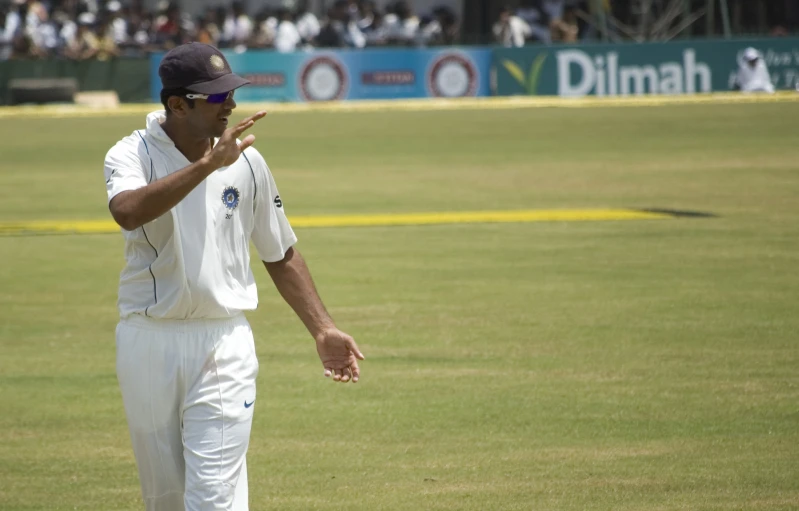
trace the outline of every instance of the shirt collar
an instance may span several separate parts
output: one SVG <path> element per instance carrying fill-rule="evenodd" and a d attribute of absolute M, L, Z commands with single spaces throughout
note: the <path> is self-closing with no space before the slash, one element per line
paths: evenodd
<path fill-rule="evenodd" d="M 146 131 L 149 136 L 163 143 L 174 146 L 174 142 L 170 138 L 163 129 L 161 125 L 166 119 L 166 112 L 163 110 L 158 110 L 147 115 L 146 122 Z"/>

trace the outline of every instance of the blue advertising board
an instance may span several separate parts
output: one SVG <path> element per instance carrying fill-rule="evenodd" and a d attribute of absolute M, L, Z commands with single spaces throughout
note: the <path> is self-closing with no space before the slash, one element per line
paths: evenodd
<path fill-rule="evenodd" d="M 448 47 L 440 49 L 375 49 L 322 51 L 283 53 L 261 50 L 253 50 L 242 53 L 224 52 L 234 72 L 250 80 L 251 84 L 236 92 L 236 101 L 327 101 L 336 100 L 490 96 L 490 71 L 492 52 L 490 48 L 465 49 Z M 157 70 L 163 54 L 152 54 L 151 59 L 151 93 L 154 101 L 158 103 L 161 84 Z"/>

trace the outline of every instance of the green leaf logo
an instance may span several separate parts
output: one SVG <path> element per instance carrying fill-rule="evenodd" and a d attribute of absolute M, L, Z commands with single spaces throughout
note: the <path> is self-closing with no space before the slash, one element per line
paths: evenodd
<path fill-rule="evenodd" d="M 505 68 L 516 80 L 520 85 L 525 86 L 526 81 L 522 70 L 515 62 L 507 60 L 503 60 L 502 64 Z"/>
<path fill-rule="evenodd" d="M 524 88 L 528 95 L 536 95 L 538 85 L 540 78 L 541 71 L 548 55 L 547 53 L 540 53 L 534 60 L 530 68 L 530 73 L 526 77 L 523 71 L 519 65 L 512 61 L 508 60 L 503 60 L 502 65 L 515 80 Z"/>
<path fill-rule="evenodd" d="M 528 95 L 536 95 L 541 72 L 544 63 L 547 57 L 547 53 L 540 53 L 531 65 L 530 74 L 528 77 L 527 89 Z"/>

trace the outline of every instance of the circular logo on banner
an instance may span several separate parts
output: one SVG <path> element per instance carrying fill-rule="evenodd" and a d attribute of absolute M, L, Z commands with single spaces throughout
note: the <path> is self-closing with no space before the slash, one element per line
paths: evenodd
<path fill-rule="evenodd" d="M 300 71 L 299 81 L 302 98 L 306 101 L 321 101 L 342 100 L 346 94 L 349 82 L 347 70 L 339 60 L 332 56 L 322 56 L 311 59 L 303 65 Z"/>
<path fill-rule="evenodd" d="M 444 53 L 436 58 L 427 69 L 427 82 L 428 92 L 434 97 L 453 97 L 476 96 L 479 84 L 479 73 L 476 66 L 468 56 L 460 53 Z"/>

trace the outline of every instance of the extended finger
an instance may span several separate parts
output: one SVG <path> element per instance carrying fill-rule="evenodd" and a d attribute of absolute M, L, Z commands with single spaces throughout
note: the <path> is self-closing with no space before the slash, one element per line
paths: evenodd
<path fill-rule="evenodd" d="M 351 377 L 350 370 L 346 367 L 342 369 L 342 377 L 341 382 L 345 383 L 350 381 Z"/>
<path fill-rule="evenodd" d="M 254 135 L 250 134 L 241 141 L 238 146 L 240 151 L 243 151 L 254 143 L 255 139 Z"/>
<path fill-rule="evenodd" d="M 253 115 L 248 118 L 248 119 L 253 121 L 253 122 L 257 121 L 261 119 L 267 115 L 267 111 L 258 111 Z"/>
<path fill-rule="evenodd" d="M 236 137 L 254 125 L 254 121 L 246 119 L 240 123 L 234 127 L 233 127 L 231 131 Z"/>
<path fill-rule="evenodd" d="M 333 371 L 332 368 L 325 367 L 324 372 L 324 377 L 328 378 L 331 377 Z"/>
<path fill-rule="evenodd" d="M 333 380 L 337 382 L 341 381 L 343 373 L 342 369 L 335 368 L 333 374 Z"/>
<path fill-rule="evenodd" d="M 347 340 L 346 344 L 348 349 L 354 354 L 356 358 L 360 360 L 364 360 L 365 356 L 361 353 L 357 345 L 354 340 L 351 338 Z"/>
<path fill-rule="evenodd" d="M 350 367 L 350 368 L 352 375 L 352 381 L 353 383 L 357 383 L 359 379 L 360 375 L 359 368 L 357 362 L 353 362 L 353 363 Z"/>
<path fill-rule="evenodd" d="M 257 121 L 264 117 L 268 113 L 265 111 L 260 111 L 255 114 L 242 120 L 234 129 L 236 130 L 240 129 L 239 134 L 245 130 L 253 125 Z"/>

